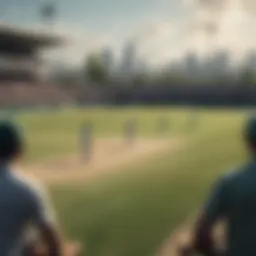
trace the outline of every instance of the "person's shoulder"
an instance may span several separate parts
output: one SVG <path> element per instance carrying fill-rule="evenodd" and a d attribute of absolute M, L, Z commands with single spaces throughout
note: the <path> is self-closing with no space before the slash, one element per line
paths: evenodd
<path fill-rule="evenodd" d="M 241 165 L 241 166 L 230 168 L 224 174 L 220 179 L 219 182 L 224 184 L 228 184 L 241 180 L 242 177 L 246 175 L 246 173 L 245 171 L 247 167 L 247 165 Z"/>
<path fill-rule="evenodd" d="M 12 175 L 13 178 L 18 187 L 19 187 L 20 191 L 28 195 L 38 196 L 42 196 L 45 192 L 45 188 L 43 184 L 37 179 L 33 176 L 16 171 Z"/>

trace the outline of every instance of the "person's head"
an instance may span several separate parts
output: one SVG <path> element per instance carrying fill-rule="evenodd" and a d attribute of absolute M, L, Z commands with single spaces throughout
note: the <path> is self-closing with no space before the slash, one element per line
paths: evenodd
<path fill-rule="evenodd" d="M 21 134 L 19 130 L 13 123 L 6 121 L 0 121 L 0 163 L 9 163 L 13 161 L 21 155 L 23 147 L 23 139 Z"/>

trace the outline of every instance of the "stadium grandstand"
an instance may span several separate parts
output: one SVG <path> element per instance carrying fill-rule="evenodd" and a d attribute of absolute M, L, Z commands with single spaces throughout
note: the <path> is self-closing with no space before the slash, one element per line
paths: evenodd
<path fill-rule="evenodd" d="M 66 102 L 70 100 L 69 96 L 61 89 L 55 86 L 51 86 L 43 81 L 40 70 L 44 64 L 45 64 L 40 55 L 41 51 L 50 48 L 59 46 L 64 43 L 64 39 L 57 36 L 49 35 L 45 33 L 38 33 L 31 31 L 8 26 L 4 25 L 0 25 L 0 106 L 19 106 L 53 104 L 58 104 Z"/>

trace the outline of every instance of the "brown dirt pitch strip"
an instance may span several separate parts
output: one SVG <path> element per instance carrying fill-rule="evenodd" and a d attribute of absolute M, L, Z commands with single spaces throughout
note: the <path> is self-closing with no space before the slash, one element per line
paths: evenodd
<path fill-rule="evenodd" d="M 62 156 L 24 167 L 26 173 L 48 184 L 61 184 L 77 182 L 101 176 L 110 172 L 121 170 L 123 166 L 131 163 L 138 162 L 149 157 L 162 152 L 173 149 L 175 151 L 182 144 L 180 139 L 138 139 L 131 144 L 127 144 L 123 139 L 110 138 L 112 139 L 98 139 L 94 141 L 92 149 L 92 156 L 90 161 L 86 161 L 81 154 Z"/>

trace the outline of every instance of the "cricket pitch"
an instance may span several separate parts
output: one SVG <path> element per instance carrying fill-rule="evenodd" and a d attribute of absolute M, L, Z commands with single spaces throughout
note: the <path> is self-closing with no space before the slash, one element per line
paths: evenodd
<path fill-rule="evenodd" d="M 28 174 L 33 176 L 37 179 L 48 184 L 65 183 L 69 183 L 82 181 L 86 181 L 87 179 L 99 177 L 110 172 L 121 170 L 125 166 L 132 163 L 143 161 L 156 154 L 160 154 L 166 150 L 176 150 L 181 144 L 180 139 L 138 139 L 130 144 L 122 139 L 110 138 L 112 139 L 99 139 L 95 140 L 92 150 L 92 155 L 90 161 L 87 161 L 85 157 L 81 154 L 69 155 L 59 157 L 24 167 L 24 171 Z"/>

